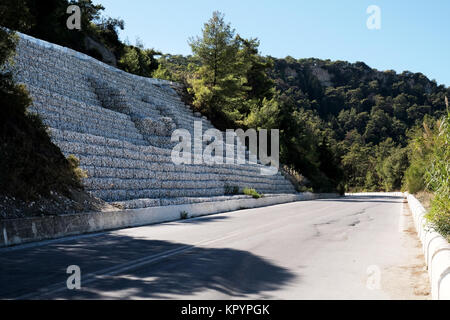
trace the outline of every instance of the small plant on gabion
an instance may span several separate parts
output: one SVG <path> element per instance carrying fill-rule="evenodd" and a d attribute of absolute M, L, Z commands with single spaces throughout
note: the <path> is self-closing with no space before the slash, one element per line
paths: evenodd
<path fill-rule="evenodd" d="M 67 161 L 69 162 L 70 169 L 71 168 L 73 173 L 78 180 L 82 180 L 83 179 L 88 178 L 88 176 L 87 172 L 79 167 L 80 165 L 80 160 L 74 155 L 70 155 L 67 157 Z"/>
<path fill-rule="evenodd" d="M 251 196 L 255 199 L 259 199 L 259 198 L 263 197 L 263 195 L 258 193 L 255 189 L 247 188 L 246 187 L 243 191 L 244 194 L 250 196 Z"/>
<path fill-rule="evenodd" d="M 236 186 L 225 185 L 224 190 L 225 195 L 235 195 L 239 194 L 239 188 L 240 187 Z"/>
<path fill-rule="evenodd" d="M 181 220 L 185 220 L 189 218 L 189 213 L 185 211 L 181 211 L 180 214 L 180 218 Z"/>

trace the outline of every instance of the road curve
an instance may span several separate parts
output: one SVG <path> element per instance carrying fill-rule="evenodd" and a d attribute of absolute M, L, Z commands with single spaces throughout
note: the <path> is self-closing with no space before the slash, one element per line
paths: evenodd
<path fill-rule="evenodd" d="M 411 217 L 403 206 L 401 198 L 389 197 L 357 197 L 299 202 L 263 208 L 238 211 L 178 222 L 120 230 L 99 234 L 83 236 L 0 250 L 0 298 L 7 299 L 427 299 L 429 290 L 418 240 L 413 233 Z M 68 276 L 67 268 L 72 265 L 79 266 L 81 271 L 81 290 L 68 290 L 66 284 Z"/>

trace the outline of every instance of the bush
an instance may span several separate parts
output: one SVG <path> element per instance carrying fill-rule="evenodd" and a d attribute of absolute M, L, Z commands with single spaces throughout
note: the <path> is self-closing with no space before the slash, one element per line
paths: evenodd
<path fill-rule="evenodd" d="M 225 195 L 235 195 L 239 194 L 239 188 L 240 187 L 236 186 L 225 185 L 224 190 Z"/>
<path fill-rule="evenodd" d="M 181 211 L 180 214 L 180 218 L 181 220 L 185 220 L 189 218 L 189 213 L 185 211 Z"/>
<path fill-rule="evenodd" d="M 433 228 L 438 232 L 450 239 L 450 180 L 450 111 L 447 115 L 440 123 L 439 130 L 435 140 L 431 161 L 426 172 L 426 180 L 428 184 L 428 188 L 435 193 L 435 197 L 431 202 L 431 208 L 427 216 L 427 218 Z M 447 110 L 448 108 L 448 101 L 447 103 Z"/>
<path fill-rule="evenodd" d="M 80 161 L 77 157 L 73 155 L 69 155 L 67 158 L 67 160 L 69 164 L 69 166 L 72 171 L 74 176 L 75 176 L 76 180 L 80 181 L 80 180 L 88 177 L 87 172 L 79 167 L 80 165 Z"/>
<path fill-rule="evenodd" d="M 158 63 L 154 56 L 161 54 L 152 49 L 145 49 L 141 46 L 136 47 L 134 46 L 125 46 L 124 53 L 118 63 L 118 67 L 127 72 L 137 75 L 145 77 L 151 77 L 153 72 L 158 69 Z"/>
<path fill-rule="evenodd" d="M 416 193 L 421 191 L 430 192 L 434 195 L 430 205 L 430 209 L 426 217 L 429 223 L 430 227 L 450 239 L 450 189 L 449 185 L 450 157 L 450 112 L 447 98 L 445 98 L 447 109 L 447 115 L 437 121 L 426 117 L 424 118 L 423 129 L 415 129 L 412 135 L 412 139 L 409 145 L 410 153 L 410 167 L 406 170 L 404 180 L 404 188 L 411 193 Z"/>
<path fill-rule="evenodd" d="M 414 163 L 406 170 L 404 180 L 405 185 L 404 187 L 409 193 L 414 194 L 421 191 L 425 190 L 426 186 L 426 183 L 424 179 L 425 173 L 425 169 L 423 166 L 416 164 L 418 163 Z"/>
<path fill-rule="evenodd" d="M 255 199 L 258 199 L 262 197 L 262 195 L 258 193 L 255 189 L 245 188 L 243 191 L 244 194 L 250 196 L 251 196 Z"/>

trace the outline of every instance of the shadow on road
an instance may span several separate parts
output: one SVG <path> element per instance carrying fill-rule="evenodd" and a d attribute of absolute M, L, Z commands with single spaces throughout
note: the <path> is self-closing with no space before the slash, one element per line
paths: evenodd
<path fill-rule="evenodd" d="M 36 293 L 49 286 L 57 284 L 61 288 L 65 288 L 68 275 L 65 271 L 69 265 L 78 265 L 81 269 L 81 282 L 83 289 L 79 291 L 64 290 L 55 294 L 40 297 L 47 299 L 59 298 L 78 299 L 88 299 L 119 298 L 126 299 L 141 298 L 146 299 L 163 298 L 169 295 L 190 295 L 211 289 L 227 295 L 239 297 L 278 289 L 294 278 L 293 274 L 287 270 L 249 252 L 226 248 L 209 248 L 194 246 L 190 250 L 132 269 L 111 277 L 91 277 L 97 280 L 83 286 L 83 278 L 90 278 L 88 274 L 122 264 L 127 265 L 135 260 L 188 246 L 184 244 L 157 240 L 139 239 L 121 235 L 107 234 L 100 236 L 5 253 L 0 256 L 0 298 L 16 298 L 28 293 Z"/>
<path fill-rule="evenodd" d="M 213 216 L 207 216 L 191 219 L 181 221 L 181 223 L 192 224 L 202 224 L 212 222 L 217 222 L 225 220 L 230 218 L 228 216 L 220 215 L 215 215 Z M 180 223 L 180 221 L 175 222 L 178 223 Z"/>

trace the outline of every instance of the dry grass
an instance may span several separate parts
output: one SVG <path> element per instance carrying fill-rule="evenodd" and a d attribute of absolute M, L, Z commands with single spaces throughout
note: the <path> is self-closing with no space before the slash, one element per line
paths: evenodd
<path fill-rule="evenodd" d="M 431 207 L 431 201 L 433 200 L 434 196 L 434 194 L 428 191 L 421 191 L 414 195 L 421 203 L 427 211 L 429 211 Z"/>

